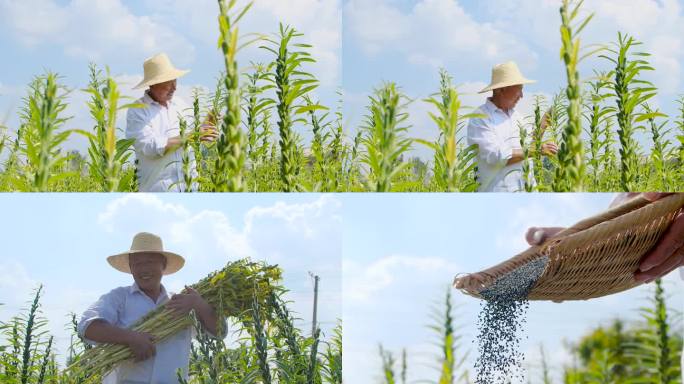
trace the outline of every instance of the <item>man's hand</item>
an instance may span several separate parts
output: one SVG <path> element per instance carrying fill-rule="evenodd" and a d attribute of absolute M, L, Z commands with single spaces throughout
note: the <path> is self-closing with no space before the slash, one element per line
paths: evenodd
<path fill-rule="evenodd" d="M 156 351 L 154 341 L 155 341 L 153 336 L 147 333 L 138 332 L 130 331 L 125 344 L 130 348 L 134 356 L 134 361 L 137 362 L 143 361 L 155 355 Z"/>
<path fill-rule="evenodd" d="M 679 214 L 659 241 L 642 259 L 639 266 L 639 269 L 634 276 L 637 281 L 648 283 L 656 279 L 666 275 L 676 268 L 684 265 L 684 214 Z M 540 228 L 532 227 L 527 231 L 526 238 L 527 242 L 531 245 L 539 245 L 565 228 L 552 227 L 554 228 Z M 667 193 L 625 193 L 617 196 L 611 205 L 612 208 L 623 203 L 639 195 L 651 201 L 655 201 L 668 195 Z"/>
<path fill-rule="evenodd" d="M 557 234 L 561 231 L 565 229 L 564 227 L 530 227 L 525 236 L 527 243 L 532 246 L 540 245 L 550 238 L 554 237 Z"/>
<path fill-rule="evenodd" d="M 215 126 L 210 124 L 203 124 L 200 128 L 200 140 L 206 142 L 212 142 L 216 140 L 218 138 L 219 134 Z"/>
<path fill-rule="evenodd" d="M 552 156 L 556 155 L 558 151 L 558 147 L 555 143 L 551 142 L 546 143 L 542 144 L 541 150 L 543 155 L 548 156 Z"/>
<path fill-rule="evenodd" d="M 166 307 L 170 309 L 178 316 L 182 316 L 187 314 L 193 309 L 197 310 L 204 301 L 204 300 L 197 291 L 190 287 L 186 286 L 182 293 L 178 294 L 174 294 L 166 305 Z"/>
<path fill-rule="evenodd" d="M 185 315 L 194 309 L 197 316 L 204 328 L 214 335 L 217 335 L 218 316 L 212 306 L 195 290 L 193 288 L 186 286 L 182 293 L 173 295 L 166 306 L 174 312 L 178 316 Z"/>
<path fill-rule="evenodd" d="M 642 258 L 639 269 L 635 275 L 635 279 L 640 282 L 644 282 L 648 283 L 667 274 L 678 267 L 684 265 L 684 214 L 680 213 L 674 220 L 670 226 L 653 249 L 652 249 Z M 652 201 L 658 200 L 668 194 L 663 193 L 644 193 L 642 196 Z"/>
<path fill-rule="evenodd" d="M 542 143 L 541 149 L 542 155 L 547 156 L 554 156 L 557 154 L 558 150 L 558 146 L 553 142 Z M 522 161 L 522 150 L 518 150 L 519 152 L 520 160 L 517 161 Z M 532 148 L 529 149 L 530 154 L 536 150 L 533 146 Z M 517 153 L 515 149 L 514 152 L 514 158 Z"/>

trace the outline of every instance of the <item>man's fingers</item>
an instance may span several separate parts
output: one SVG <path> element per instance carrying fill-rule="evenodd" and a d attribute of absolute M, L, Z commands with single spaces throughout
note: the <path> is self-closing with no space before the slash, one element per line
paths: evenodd
<path fill-rule="evenodd" d="M 652 268 L 645 272 L 637 272 L 635 275 L 635 279 L 640 282 L 648 282 L 652 280 L 666 275 L 678 267 L 682 266 L 684 259 L 684 249 L 680 249 L 678 252 L 664 262 L 655 267 Z"/>
<path fill-rule="evenodd" d="M 199 294 L 194 288 L 189 286 L 185 286 L 185 290 L 187 293 L 198 294 Z"/>
<path fill-rule="evenodd" d="M 156 354 L 156 346 L 152 345 L 148 348 L 140 353 L 136 355 L 135 361 L 138 362 L 144 361 L 152 357 Z"/>
<path fill-rule="evenodd" d="M 681 252 L 681 249 L 684 245 L 684 214 L 679 214 L 655 247 L 643 258 L 638 269 L 642 272 L 648 271 L 664 262 L 669 258 L 678 250 Z"/>
<path fill-rule="evenodd" d="M 167 304 L 167 308 L 171 309 L 172 314 L 178 317 L 186 314 L 190 311 L 189 310 L 184 304 L 179 301 L 169 301 Z"/>
<path fill-rule="evenodd" d="M 540 241 L 538 237 L 539 237 L 541 233 L 539 231 L 540 229 L 536 227 L 532 227 L 530 228 L 529 228 L 525 236 L 526 242 L 530 245 L 538 245 Z"/>
<path fill-rule="evenodd" d="M 565 229 L 564 227 L 530 227 L 525 236 L 527 243 L 532 246 L 536 245 L 540 245 L 548 239 L 554 237 L 556 234 Z"/>
<path fill-rule="evenodd" d="M 453 283 L 454 288 L 459 289 L 464 289 L 473 291 L 477 291 L 481 290 L 484 286 L 484 279 L 478 272 L 473 274 L 468 274 L 469 278 L 464 283 L 464 279 L 458 279 L 458 277 L 454 279 L 454 285 Z"/>
<path fill-rule="evenodd" d="M 660 199 L 668 195 L 671 195 L 672 193 L 652 192 L 647 192 L 642 194 L 643 197 L 648 200 L 652 202 Z"/>

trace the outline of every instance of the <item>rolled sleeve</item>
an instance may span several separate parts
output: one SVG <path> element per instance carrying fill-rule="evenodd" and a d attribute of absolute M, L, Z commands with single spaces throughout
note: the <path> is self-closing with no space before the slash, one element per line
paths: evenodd
<path fill-rule="evenodd" d="M 483 119 L 476 118 L 470 120 L 467 130 L 467 140 L 469 145 L 477 144 L 479 151 L 479 159 L 492 166 L 498 166 L 503 167 L 512 158 L 513 152 L 513 148 L 506 143 L 500 141 L 495 133 L 486 123 Z"/>
<path fill-rule="evenodd" d="M 97 320 L 102 320 L 112 325 L 116 324 L 119 316 L 118 312 L 121 302 L 121 297 L 119 290 L 114 290 L 102 296 L 83 313 L 79 322 L 77 325 L 77 333 L 81 338 L 90 344 L 95 344 L 97 343 L 85 337 L 85 331 L 91 323 Z"/>
<path fill-rule="evenodd" d="M 164 155 L 166 146 L 168 142 L 168 138 L 158 133 L 145 115 L 144 111 L 139 109 L 129 109 L 127 113 L 127 120 L 126 137 L 129 139 L 134 139 L 134 147 L 136 152 L 148 157 L 160 157 Z"/>

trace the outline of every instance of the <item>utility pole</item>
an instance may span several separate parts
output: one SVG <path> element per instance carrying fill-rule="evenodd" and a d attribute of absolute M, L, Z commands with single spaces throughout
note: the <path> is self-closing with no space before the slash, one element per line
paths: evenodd
<path fill-rule="evenodd" d="M 312 337 L 315 336 L 316 331 L 317 327 L 317 309 L 318 293 L 318 289 L 320 277 L 317 275 L 312 274 L 314 273 L 309 272 L 310 276 L 314 278 L 314 298 L 313 309 L 312 332 Z"/>

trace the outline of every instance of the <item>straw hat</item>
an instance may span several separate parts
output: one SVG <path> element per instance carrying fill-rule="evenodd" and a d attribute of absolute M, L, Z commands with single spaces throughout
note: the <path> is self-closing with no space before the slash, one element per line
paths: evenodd
<path fill-rule="evenodd" d="M 138 89 L 152 85 L 161 83 L 179 78 L 183 76 L 189 72 L 189 70 L 180 70 L 174 67 L 165 53 L 160 53 L 144 61 L 144 77 L 142 81 L 132 89 Z"/>
<path fill-rule="evenodd" d="M 478 93 L 484 93 L 496 89 L 516 85 L 535 83 L 537 81 L 527 79 L 522 75 L 516 63 L 512 61 L 494 66 L 492 72 L 491 84 Z"/>
<path fill-rule="evenodd" d="M 126 273 L 131 273 L 129 265 L 129 255 L 136 253 L 158 253 L 164 255 L 167 261 L 166 267 L 163 274 L 168 275 L 176 272 L 182 268 L 185 262 L 184 258 L 177 254 L 163 250 L 163 246 L 161 238 L 153 234 L 145 232 L 135 234 L 129 251 L 107 257 L 107 261 L 111 266 L 120 271 Z"/>

